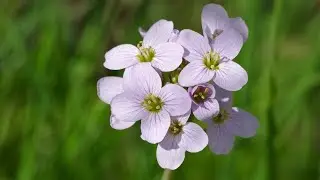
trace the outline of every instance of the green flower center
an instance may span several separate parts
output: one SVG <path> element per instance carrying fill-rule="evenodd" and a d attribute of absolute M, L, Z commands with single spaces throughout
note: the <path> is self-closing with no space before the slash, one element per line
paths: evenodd
<path fill-rule="evenodd" d="M 142 105 L 144 108 L 150 112 L 158 112 L 162 109 L 163 105 L 164 104 L 160 98 L 154 95 L 151 94 L 147 96 L 142 103 Z"/>
<path fill-rule="evenodd" d="M 142 42 L 139 42 L 139 44 L 137 46 L 140 51 L 140 54 L 137 55 L 137 59 L 138 58 L 140 62 L 151 62 L 155 56 L 155 50 L 151 47 L 147 47 L 147 48 L 142 46 Z"/>
<path fill-rule="evenodd" d="M 179 122 L 179 121 L 175 120 L 171 122 L 171 124 L 169 128 L 169 132 L 174 135 L 178 135 L 181 131 L 182 132 L 183 125 Z"/>
<path fill-rule="evenodd" d="M 216 124 L 221 124 L 225 122 L 229 117 L 229 114 L 226 110 L 222 109 L 221 109 L 218 115 L 214 117 L 213 118 L 213 122 Z"/>
<path fill-rule="evenodd" d="M 213 70 L 218 70 L 219 68 L 220 55 L 218 53 L 210 51 L 211 52 L 206 53 L 204 56 L 203 60 L 204 64 L 208 69 Z"/>
<path fill-rule="evenodd" d="M 192 95 L 194 101 L 198 103 L 204 102 L 207 98 L 209 95 L 209 88 L 201 86 L 198 86 L 194 93 Z"/>
<path fill-rule="evenodd" d="M 214 39 L 218 36 L 223 32 L 223 30 L 217 29 L 216 29 L 212 35 L 212 39 Z"/>

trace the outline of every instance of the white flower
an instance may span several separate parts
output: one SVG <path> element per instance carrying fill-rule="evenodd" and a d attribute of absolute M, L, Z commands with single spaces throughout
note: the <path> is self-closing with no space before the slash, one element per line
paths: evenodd
<path fill-rule="evenodd" d="M 98 80 L 97 85 L 97 92 L 98 96 L 100 99 L 101 100 L 107 104 L 110 104 L 111 100 L 117 95 L 122 93 L 123 91 L 123 78 L 111 76 L 107 77 L 104 77 Z M 115 129 L 120 130 L 122 130 L 130 127 L 134 125 L 134 122 L 127 122 L 121 121 L 115 118 L 113 114 L 111 112 L 110 121 L 110 126 Z"/>
<path fill-rule="evenodd" d="M 192 105 L 192 110 L 195 117 L 199 120 L 203 120 L 209 118 L 214 115 L 217 115 L 219 111 L 219 104 L 217 100 L 215 98 L 215 94 L 216 94 L 214 86 L 208 83 L 197 85 L 196 86 L 188 88 L 188 92 L 193 102 Z"/>
<path fill-rule="evenodd" d="M 201 151 L 207 146 L 208 142 L 208 138 L 206 134 L 202 128 L 198 125 L 194 123 L 187 121 L 190 115 L 190 111 L 185 114 L 181 116 L 173 117 L 171 123 L 170 127 L 164 139 L 158 144 L 157 149 L 156 156 L 157 154 L 157 160 L 159 164 L 162 168 L 174 170 L 180 166 L 184 160 L 186 151 L 193 153 Z"/>
<path fill-rule="evenodd" d="M 182 47 L 178 44 L 173 42 L 168 42 L 169 39 L 173 30 L 173 22 L 164 20 L 160 20 L 154 24 L 145 35 L 143 39 L 143 42 L 139 43 L 137 47 L 133 45 L 127 44 L 120 45 L 115 47 L 109 51 L 105 55 L 105 59 L 104 66 L 108 69 L 114 70 L 118 70 L 134 66 L 134 65 L 142 63 L 150 63 L 153 67 L 165 72 L 173 71 L 181 64 L 184 51 Z"/>
<path fill-rule="evenodd" d="M 242 46 L 243 42 L 242 37 L 238 36 L 236 31 L 232 29 L 229 29 L 215 39 L 215 41 L 211 44 L 201 35 L 191 30 L 182 30 L 179 35 L 178 41 L 187 51 L 184 58 L 190 62 L 181 72 L 179 76 L 179 84 L 187 87 L 208 82 L 208 81 L 213 80 L 215 84 L 228 91 L 235 91 L 239 90 L 247 83 L 248 79 L 246 71 L 238 64 L 232 61 L 238 54 Z"/>
<path fill-rule="evenodd" d="M 245 41 L 246 41 L 248 37 L 248 28 L 244 21 L 240 17 L 234 18 L 229 18 L 227 13 L 225 9 L 221 6 L 217 4 L 209 4 L 205 6 L 204 5 L 201 16 L 203 33 L 204 35 L 210 42 L 215 40 L 218 36 L 223 34 L 224 33 L 229 29 L 233 29 L 237 31 L 238 32 L 238 36 L 242 36 L 244 42 Z"/>
<path fill-rule="evenodd" d="M 147 63 L 141 63 L 127 70 L 124 75 L 124 92 L 112 99 L 111 106 L 111 110 L 114 116 L 121 121 L 128 122 L 135 122 L 141 119 L 141 128 L 142 134 L 145 140 L 151 143 L 157 143 L 163 140 L 170 125 L 170 116 L 179 116 L 184 114 L 191 109 L 191 100 L 186 90 L 179 86 L 172 84 L 168 84 L 162 87 L 161 79 L 157 72 Z"/>

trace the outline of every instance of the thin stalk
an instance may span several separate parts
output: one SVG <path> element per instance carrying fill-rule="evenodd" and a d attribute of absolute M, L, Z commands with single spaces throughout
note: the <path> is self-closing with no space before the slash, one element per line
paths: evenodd
<path fill-rule="evenodd" d="M 170 180 L 170 177 L 172 173 L 172 171 L 168 169 L 164 169 L 164 170 L 161 180 Z"/>

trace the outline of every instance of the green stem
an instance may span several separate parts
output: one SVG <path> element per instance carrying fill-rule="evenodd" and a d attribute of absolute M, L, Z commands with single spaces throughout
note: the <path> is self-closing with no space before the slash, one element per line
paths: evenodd
<path fill-rule="evenodd" d="M 164 169 L 164 170 L 161 180 L 170 180 L 170 177 L 172 173 L 172 171 L 168 169 Z"/>

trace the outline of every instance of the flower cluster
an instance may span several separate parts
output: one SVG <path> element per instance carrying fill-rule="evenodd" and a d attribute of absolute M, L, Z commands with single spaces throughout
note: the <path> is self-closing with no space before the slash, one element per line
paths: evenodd
<path fill-rule="evenodd" d="M 188 29 L 180 31 L 175 29 L 172 21 L 160 20 L 151 26 L 148 31 L 138 29 L 144 40 L 135 45 L 125 44 L 114 47 L 106 53 L 104 65 L 107 69 L 114 70 L 125 69 L 122 77 L 104 77 L 98 81 L 98 95 L 100 99 L 111 106 L 111 112 L 110 123 L 112 128 L 120 130 L 133 126 L 137 121 L 141 120 L 141 139 L 153 144 L 157 144 L 156 158 L 160 166 L 167 169 L 176 169 L 183 163 L 186 151 L 193 153 L 201 151 L 208 145 L 212 152 L 216 154 L 228 154 L 233 147 L 235 135 L 246 138 L 254 136 L 258 127 L 258 121 L 254 116 L 236 107 L 232 107 L 232 92 L 240 90 L 248 81 L 247 73 L 240 65 L 233 61 L 240 51 L 248 36 L 248 30 L 244 21 L 240 18 L 229 18 L 224 8 L 215 4 L 209 4 L 203 7 L 202 16 L 202 23 L 203 35 Z M 204 122 L 199 125 L 200 120 Z"/>

